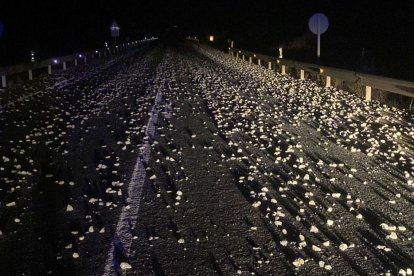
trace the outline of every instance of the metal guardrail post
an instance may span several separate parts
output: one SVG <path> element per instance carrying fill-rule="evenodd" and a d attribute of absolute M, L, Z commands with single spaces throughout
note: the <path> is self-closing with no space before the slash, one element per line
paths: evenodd
<path fill-rule="evenodd" d="M 66 62 L 65 60 L 63 63 L 63 70 L 66 70 L 67 69 Z"/>
<path fill-rule="evenodd" d="M 252 57 L 249 57 L 249 63 L 252 63 L 253 62 Z"/>
<path fill-rule="evenodd" d="M 239 53 L 237 51 L 236 56 L 238 59 L 239 57 Z"/>
<path fill-rule="evenodd" d="M 245 55 L 243 53 L 242 58 L 242 60 L 245 60 Z"/>
<path fill-rule="evenodd" d="M 48 65 L 48 73 L 49 75 L 52 74 L 52 66 L 50 65 Z"/>
<path fill-rule="evenodd" d="M 2 76 L 1 77 L 2 87 L 4 88 L 8 87 L 7 86 L 6 76 L 4 75 Z"/>
<path fill-rule="evenodd" d="M 29 80 L 33 80 L 33 73 L 31 69 L 30 70 L 29 68 L 28 73 Z"/>
<path fill-rule="evenodd" d="M 84 59 L 84 63 L 87 63 L 87 57 L 85 55 Z"/>
<path fill-rule="evenodd" d="M 303 80 L 305 79 L 305 72 L 302 68 L 300 71 L 300 79 Z"/>
<path fill-rule="evenodd" d="M 331 87 L 331 77 L 330 76 L 326 76 L 326 87 Z"/>
<path fill-rule="evenodd" d="M 77 66 L 78 66 L 78 60 L 76 58 L 74 61 L 74 65 Z"/>
<path fill-rule="evenodd" d="M 284 65 L 282 65 L 282 70 L 281 74 L 284 75 L 286 74 L 286 66 Z"/>
<path fill-rule="evenodd" d="M 262 60 L 258 59 L 258 66 L 261 66 L 261 61 Z"/>
<path fill-rule="evenodd" d="M 272 63 L 270 60 L 268 63 L 268 69 L 271 70 L 272 70 Z"/>

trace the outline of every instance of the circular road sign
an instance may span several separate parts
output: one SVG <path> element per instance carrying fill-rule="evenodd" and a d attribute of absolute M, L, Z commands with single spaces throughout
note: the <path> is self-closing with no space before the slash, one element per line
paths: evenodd
<path fill-rule="evenodd" d="M 314 13 L 309 20 L 309 28 L 311 31 L 313 33 L 318 35 L 319 34 L 323 34 L 328 29 L 329 25 L 329 23 L 328 19 L 324 14 L 320 13 Z"/>

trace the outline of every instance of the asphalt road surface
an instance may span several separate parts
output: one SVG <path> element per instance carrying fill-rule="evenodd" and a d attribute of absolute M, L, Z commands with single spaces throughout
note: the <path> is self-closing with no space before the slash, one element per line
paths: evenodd
<path fill-rule="evenodd" d="M 299 80 L 241 60 L 200 44 L 185 43 L 171 48 L 157 42 L 150 42 L 129 51 L 37 78 L 20 86 L 0 91 L 0 275 L 399 275 L 411 275 L 414 268 L 414 118 L 411 114 L 373 102 L 367 103 L 346 91 L 321 87 L 309 80 Z"/>

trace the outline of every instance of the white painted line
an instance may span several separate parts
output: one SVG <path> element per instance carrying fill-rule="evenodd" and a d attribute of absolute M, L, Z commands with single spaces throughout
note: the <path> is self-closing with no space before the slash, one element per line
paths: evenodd
<path fill-rule="evenodd" d="M 128 187 L 128 192 L 127 205 L 122 208 L 121 214 L 118 220 L 115 234 L 106 261 L 103 275 L 107 276 L 112 275 L 116 275 L 120 273 L 120 264 L 119 255 L 128 256 L 130 252 L 133 239 L 132 232 L 138 219 L 138 215 L 142 193 L 146 178 L 146 167 L 150 159 L 151 147 L 156 131 L 156 125 L 158 121 L 159 110 L 162 105 L 163 92 L 162 91 L 165 84 L 164 69 L 160 69 L 163 81 L 157 92 L 154 104 L 152 108 L 145 132 L 144 144 L 140 149 L 134 168 L 132 177 Z"/>

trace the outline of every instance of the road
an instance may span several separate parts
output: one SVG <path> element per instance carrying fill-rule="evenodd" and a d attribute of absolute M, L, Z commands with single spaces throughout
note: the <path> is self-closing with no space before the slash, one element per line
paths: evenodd
<path fill-rule="evenodd" d="M 0 120 L 0 266 L 5 275 L 333 275 L 410 275 L 414 266 L 413 236 L 414 222 L 414 119 L 411 114 L 375 103 L 368 103 L 345 91 L 321 87 L 309 80 L 299 80 L 240 60 L 206 46 L 188 43 L 172 48 L 155 43 L 119 55 L 38 79 L 34 82 L 3 93 L 0 102 L 3 107 Z"/>

